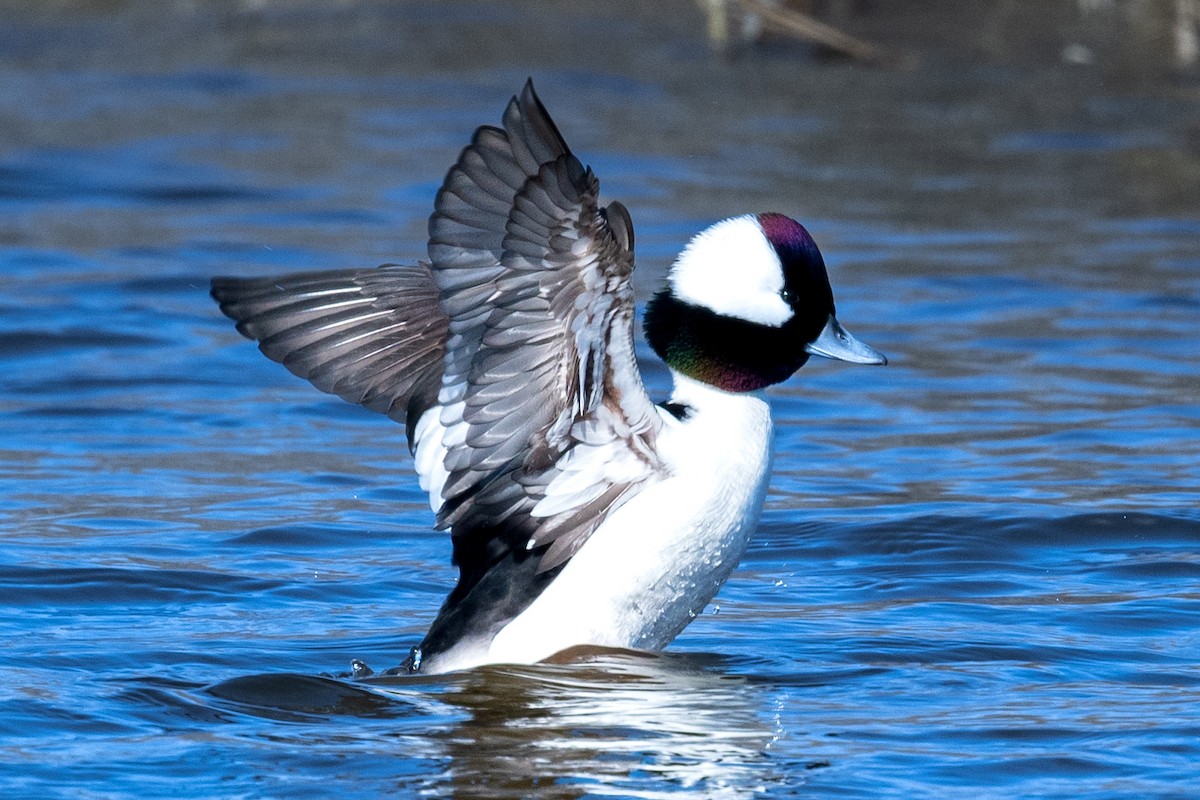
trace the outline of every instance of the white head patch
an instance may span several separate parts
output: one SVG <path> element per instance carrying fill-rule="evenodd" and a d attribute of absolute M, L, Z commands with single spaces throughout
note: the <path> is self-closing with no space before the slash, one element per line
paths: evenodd
<path fill-rule="evenodd" d="M 679 300 L 709 309 L 719 314 L 779 328 L 793 317 L 793 309 L 779 296 L 785 282 L 778 256 L 753 214 L 726 219 L 713 225 L 694 237 L 673 264 L 668 280 L 672 294 Z"/>

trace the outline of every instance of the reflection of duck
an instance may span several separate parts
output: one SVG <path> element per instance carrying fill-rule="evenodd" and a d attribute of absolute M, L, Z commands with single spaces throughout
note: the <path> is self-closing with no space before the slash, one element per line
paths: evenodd
<path fill-rule="evenodd" d="M 451 727 L 430 737 L 449 758 L 452 766 L 442 785 L 429 787 L 434 796 L 550 798 L 607 797 L 758 798 L 784 788 L 785 777 L 768 754 L 777 733 L 763 708 L 767 692 L 741 679 L 699 666 L 693 656 L 666 658 L 611 652 L 570 665 L 500 666 L 466 673 L 438 697 L 460 715 Z M 381 692 L 398 689 L 408 697 L 405 683 L 377 687 Z"/>
<path fill-rule="evenodd" d="M 658 650 L 667 645 L 710 600 L 741 558 L 763 502 L 770 462 L 771 419 L 760 389 L 789 377 L 811 354 L 872 365 L 886 360 L 839 327 L 822 256 L 802 225 L 780 214 L 743 215 L 716 224 L 692 239 L 647 309 L 644 322 L 648 343 L 670 367 L 676 384 L 670 402 L 655 406 L 645 392 L 633 353 L 633 230 L 621 204 L 598 205 L 598 180 L 570 152 L 529 84 L 505 111 L 503 129 L 482 126 L 446 177 L 430 220 L 429 264 L 300 274 L 265 280 L 215 279 L 212 295 L 264 353 L 319 387 L 405 423 L 422 487 L 428 490 L 439 527 L 450 529 L 460 578 L 408 667 L 439 672 L 492 662 L 534 662 L 575 644 Z"/>
<path fill-rule="evenodd" d="M 515 797 L 554 800 L 586 796 L 657 797 L 670 786 L 671 796 L 715 798 L 761 797 L 796 777 L 782 772 L 778 761 L 769 755 L 778 733 L 772 715 L 770 689 L 730 674 L 727 665 L 709 655 L 654 656 L 629 652 L 576 650 L 551 663 L 532 666 L 494 666 L 442 676 L 373 676 L 349 682 L 311 676 L 283 674 L 244 676 L 209 687 L 206 693 L 220 710 L 298 722 L 320 719 L 320 726 L 303 735 L 317 748 L 336 739 L 339 756 L 355 747 L 343 738 L 365 743 L 374 754 L 389 746 L 409 760 L 409 773 L 397 781 L 400 791 L 437 797 Z M 331 724 L 331 717 L 351 717 L 353 725 Z M 412 771 L 413 764 L 430 766 Z"/>

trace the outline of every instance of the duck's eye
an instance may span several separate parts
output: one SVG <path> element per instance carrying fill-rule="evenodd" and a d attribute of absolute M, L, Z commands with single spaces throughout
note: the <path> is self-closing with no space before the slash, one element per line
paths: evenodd
<path fill-rule="evenodd" d="M 785 304 L 791 306 L 797 298 L 794 293 L 788 289 L 784 288 L 779 291 L 779 296 Z"/>

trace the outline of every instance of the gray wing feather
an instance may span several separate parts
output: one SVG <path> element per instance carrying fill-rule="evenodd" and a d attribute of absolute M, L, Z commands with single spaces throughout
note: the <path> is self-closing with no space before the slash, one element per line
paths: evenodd
<path fill-rule="evenodd" d="M 529 85 L 504 113 L 504 129 L 482 128 L 447 176 L 430 221 L 430 258 L 451 332 L 441 398 L 447 446 L 439 525 L 451 529 L 464 580 L 497 556 L 496 518 L 505 519 L 507 545 L 542 549 L 540 570 L 550 570 L 568 560 L 608 512 L 661 471 L 652 451 L 659 420 L 642 385 L 633 355 L 632 232 L 627 213 L 619 204 L 601 208 L 597 178 L 571 154 Z M 562 464 L 577 450 L 594 469 L 565 476 Z"/>
<path fill-rule="evenodd" d="M 502 128 L 480 127 L 444 180 L 429 222 L 429 265 L 311 273 L 262 280 L 214 279 L 212 293 L 243 334 L 258 341 L 263 352 L 322 389 L 408 424 L 410 448 L 417 418 L 436 406 L 439 426 L 430 440 L 445 472 L 431 482 L 439 526 L 450 528 L 461 579 L 446 605 L 462 600 L 491 567 L 515 552 L 536 550 L 542 573 L 566 563 L 605 515 L 662 472 L 652 447 L 661 422 L 643 388 L 633 352 L 633 228 L 621 204 L 598 205 L 598 180 L 571 153 L 529 84 L 506 108 Z"/>
<path fill-rule="evenodd" d="M 211 293 L 242 334 L 257 341 L 263 353 L 321 389 L 406 424 L 435 404 L 440 381 L 449 321 L 437 305 L 437 291 L 427 266 L 387 266 L 375 269 L 314 272 L 264 279 L 214 278 Z M 410 448 L 413 431 L 409 425 Z"/>

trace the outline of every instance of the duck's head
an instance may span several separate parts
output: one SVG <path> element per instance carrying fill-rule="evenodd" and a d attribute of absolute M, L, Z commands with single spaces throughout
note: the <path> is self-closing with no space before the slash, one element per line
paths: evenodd
<path fill-rule="evenodd" d="M 694 237 L 672 265 L 666 286 L 653 297 L 647 308 L 643 327 L 650 346 L 673 370 L 727 391 L 753 391 L 787 379 L 813 355 L 860 364 L 886 365 L 886 357 L 851 336 L 836 320 L 834 299 L 821 253 L 803 225 L 782 214 L 766 213 L 735 217 L 718 222 Z"/>

